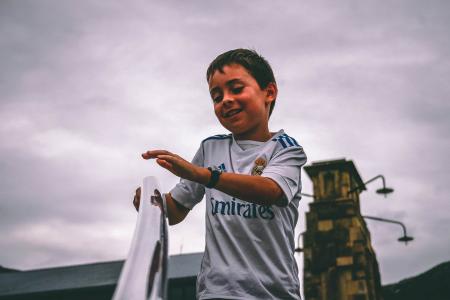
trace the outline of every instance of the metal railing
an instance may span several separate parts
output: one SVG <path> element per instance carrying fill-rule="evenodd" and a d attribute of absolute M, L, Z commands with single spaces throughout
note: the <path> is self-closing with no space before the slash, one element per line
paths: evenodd
<path fill-rule="evenodd" d="M 120 275 L 116 289 L 113 296 L 113 300 L 143 300 L 166 299 L 168 262 L 168 227 L 163 204 L 165 201 L 164 197 L 160 192 L 159 185 L 155 177 L 144 177 L 141 193 L 139 211 L 135 230 L 130 249 Z"/>

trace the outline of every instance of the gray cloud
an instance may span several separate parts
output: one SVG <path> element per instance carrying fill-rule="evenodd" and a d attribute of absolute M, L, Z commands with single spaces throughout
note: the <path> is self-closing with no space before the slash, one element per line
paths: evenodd
<path fill-rule="evenodd" d="M 272 62 L 281 91 L 270 123 L 273 130 L 284 128 L 305 146 L 310 161 L 341 157 L 352 158 L 365 180 L 382 172 L 397 191 L 387 199 L 374 194 L 375 183 L 361 196 L 363 213 L 397 219 L 405 222 L 416 240 L 406 247 L 396 242 L 401 229 L 382 224 L 369 223 L 384 282 L 391 282 L 424 270 L 448 258 L 449 241 L 443 228 L 449 221 L 448 157 L 449 103 L 449 9 L 447 2 L 396 1 L 381 3 L 340 2 L 338 6 L 327 2 L 274 4 L 270 1 L 217 3 L 198 1 L 182 3 L 168 1 L 156 4 L 143 1 L 120 3 L 33 1 L 1 1 L 0 6 L 0 100 L 0 231 L 2 235 L 0 264 L 11 267 L 30 268 L 124 258 L 129 245 L 136 216 L 130 205 L 133 190 L 147 174 L 160 177 L 164 190 L 170 189 L 178 180 L 151 162 L 142 162 L 138 154 L 150 148 L 166 148 L 190 159 L 203 138 L 224 131 L 214 118 L 205 80 L 206 65 L 220 52 L 237 47 L 254 47 Z M 185 224 L 171 228 L 171 253 L 204 250 L 203 205 L 191 212 Z M 304 175 L 304 192 L 312 191 L 311 182 Z M 308 209 L 306 198 L 301 207 L 301 215 Z M 299 233 L 305 229 L 302 218 L 297 228 Z"/>

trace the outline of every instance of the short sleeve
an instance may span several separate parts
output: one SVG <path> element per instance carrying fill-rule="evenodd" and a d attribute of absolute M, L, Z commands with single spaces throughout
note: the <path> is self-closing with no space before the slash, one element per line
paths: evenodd
<path fill-rule="evenodd" d="M 180 179 L 180 182 L 170 191 L 172 198 L 185 207 L 191 209 L 198 203 L 202 200 L 205 192 L 205 187 L 202 185 L 195 182 L 184 179 Z M 203 149 L 201 145 L 194 157 L 192 161 L 193 164 L 199 166 L 204 167 L 204 162 Z"/>
<path fill-rule="evenodd" d="M 261 176 L 269 178 L 275 181 L 281 188 L 284 194 L 284 201 L 280 206 L 286 206 L 297 194 L 301 192 L 301 167 L 306 163 L 307 159 L 302 147 L 288 147 L 281 150 L 274 155 L 261 175 Z"/>

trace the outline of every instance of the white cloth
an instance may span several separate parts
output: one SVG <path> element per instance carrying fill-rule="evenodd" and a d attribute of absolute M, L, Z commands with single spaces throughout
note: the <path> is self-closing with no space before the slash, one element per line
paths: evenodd
<path fill-rule="evenodd" d="M 206 192 L 206 245 L 200 273 L 197 279 L 197 298 L 202 299 L 216 298 L 241 299 L 300 299 L 300 286 L 298 278 L 298 270 L 294 256 L 294 231 L 298 218 L 298 204 L 301 198 L 301 167 L 306 163 L 306 156 L 301 146 L 281 130 L 268 141 L 249 148 L 238 146 L 232 135 L 219 135 L 208 138 L 203 141 L 193 160 L 194 164 L 204 167 L 217 166 L 225 172 L 232 172 L 240 174 L 251 174 L 256 172 L 275 181 L 284 192 L 284 203 L 280 206 L 262 206 L 237 199 L 215 189 L 209 189 L 199 184 L 182 179 L 171 192 L 173 199 L 191 210 L 201 200 Z"/>
<path fill-rule="evenodd" d="M 235 140 L 235 141 L 239 147 L 243 150 L 247 150 L 251 148 L 257 147 L 265 143 L 263 142 L 248 140 Z"/>

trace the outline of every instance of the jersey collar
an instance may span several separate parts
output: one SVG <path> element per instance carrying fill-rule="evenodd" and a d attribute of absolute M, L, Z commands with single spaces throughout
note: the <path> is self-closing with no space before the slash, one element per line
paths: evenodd
<path fill-rule="evenodd" d="M 234 135 L 230 135 L 232 136 L 232 143 L 231 147 L 233 151 L 240 152 L 251 152 L 257 150 L 258 150 L 265 145 L 275 139 L 279 136 L 283 134 L 284 134 L 284 130 L 282 129 L 277 132 L 268 140 L 262 144 L 256 147 L 251 148 L 246 150 L 243 150 L 237 143 L 235 139 Z"/>

